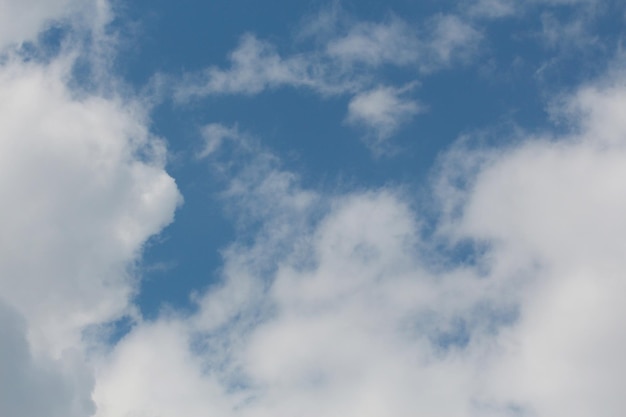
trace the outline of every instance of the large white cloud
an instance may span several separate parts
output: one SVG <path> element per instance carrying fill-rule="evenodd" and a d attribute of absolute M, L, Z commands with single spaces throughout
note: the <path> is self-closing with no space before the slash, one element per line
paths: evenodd
<path fill-rule="evenodd" d="M 510 336 L 510 346 L 505 359 L 498 370 L 496 390 L 533 406 L 538 415 L 565 414 L 578 417 L 591 414 L 620 415 L 626 410 L 626 402 L 619 391 L 626 364 L 621 353 L 626 347 L 626 334 L 620 322 L 626 311 L 619 298 L 626 288 L 623 272 L 626 268 L 624 259 L 626 224 L 623 214 L 626 209 L 625 162 L 626 129 L 621 115 L 626 108 L 626 92 L 622 73 L 598 85 L 584 88 L 567 102 L 568 116 L 578 119 L 579 132 L 567 138 L 535 140 L 523 145 L 499 158 L 480 173 L 458 229 L 460 234 L 493 242 L 494 266 L 501 276 L 513 275 L 523 267 L 534 265 L 527 277 L 528 289 L 522 300 L 522 317 Z M 505 375 L 516 375 L 507 381 Z"/>
<path fill-rule="evenodd" d="M 12 45 L 33 40 L 53 22 L 60 22 L 73 32 L 92 31 L 93 49 L 100 48 L 101 25 L 107 21 L 108 2 L 1 2 L 0 46 L 5 54 L 0 69 L 0 300 L 0 415 L 16 417 L 48 416 L 55 417 L 88 417 L 96 411 L 91 396 L 95 378 L 88 357 L 110 322 L 134 311 L 132 301 L 138 282 L 135 266 L 146 240 L 171 222 L 180 198 L 174 180 L 164 171 L 165 151 L 164 142 L 149 133 L 147 114 L 141 103 L 118 96 L 111 90 L 106 97 L 78 88 L 72 77 L 73 57 L 85 51 L 74 50 L 80 41 L 44 64 L 34 59 L 24 60 Z M 95 84 L 109 80 L 95 80 Z"/>
<path fill-rule="evenodd" d="M 0 194 L 3 204 L 0 267 L 3 299 L 28 319 L 33 340 L 56 351 L 76 343 L 84 326 L 113 319 L 124 313 L 134 288 L 132 265 L 146 239 L 171 221 L 179 197 L 174 182 L 163 170 L 163 145 L 148 134 L 140 108 L 120 101 L 87 96 L 78 98 L 65 85 L 65 66 L 60 64 L 49 67 L 13 62 L 0 70 L 0 173 Z"/>
<path fill-rule="evenodd" d="M 506 149 L 466 150 L 443 165 L 436 191 L 443 211 L 436 242 L 425 240 L 420 218 L 402 190 L 384 189 L 332 195 L 312 194 L 299 187 L 295 178 L 271 163 L 252 163 L 233 179 L 230 196 L 264 223 L 253 242 L 236 244 L 225 252 L 224 283 L 198 298 L 199 313 L 183 317 L 171 316 L 137 326 L 101 363 L 95 396 L 103 417 L 150 414 L 156 410 L 164 417 L 177 415 L 270 416 L 486 416 L 623 415 L 626 405 L 621 392 L 626 336 L 620 321 L 626 312 L 620 299 L 626 287 L 624 258 L 626 153 L 623 114 L 626 95 L 623 76 L 619 74 L 583 89 L 560 104 L 561 116 L 572 122 L 570 135 L 529 137 Z M 436 248 L 436 243 L 468 242 L 481 247 L 470 263 L 445 258 Z M 168 364 L 159 365 L 162 378 L 150 377 L 143 356 L 168 357 Z M 129 378 L 134 381 L 132 392 L 124 393 L 119 388 Z"/>

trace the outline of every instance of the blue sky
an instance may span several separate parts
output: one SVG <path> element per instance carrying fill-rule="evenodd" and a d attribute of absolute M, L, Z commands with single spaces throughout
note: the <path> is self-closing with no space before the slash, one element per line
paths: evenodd
<path fill-rule="evenodd" d="M 626 5 L 614 0 L 328 1 L 232 1 L 4 0 L 0 10 L 0 417 L 280 417 L 383 416 L 480 417 L 623 416 L 626 406 L 621 390 L 626 372 L 624 314 L 626 227 L 626 77 L 624 52 Z"/>

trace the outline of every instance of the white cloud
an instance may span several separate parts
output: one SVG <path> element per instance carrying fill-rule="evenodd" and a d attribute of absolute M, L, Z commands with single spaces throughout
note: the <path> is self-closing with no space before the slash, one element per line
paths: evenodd
<path fill-rule="evenodd" d="M 468 2 L 459 2 L 459 7 L 469 16 L 473 18 L 485 18 L 489 19 L 510 18 L 516 18 L 522 16 L 531 10 L 540 8 L 544 9 L 549 8 L 568 7 L 579 7 L 583 9 L 588 13 L 593 11 L 603 2 L 596 0 L 533 0 L 524 2 L 513 0 L 475 0 Z"/>
<path fill-rule="evenodd" d="M 0 0 L 0 51 L 11 45 L 17 45 L 29 41 L 35 41 L 38 35 L 47 29 L 53 24 L 70 24 L 78 27 L 87 25 L 91 30 L 109 19 L 109 9 L 108 2 L 101 0 L 90 0 L 86 1 L 72 0 Z"/>
<path fill-rule="evenodd" d="M 626 410 L 626 403 L 617 388 L 626 365 L 620 352 L 626 347 L 626 335 L 618 319 L 626 313 L 617 295 L 623 292 L 626 284 L 621 274 L 626 265 L 623 261 L 625 222 L 622 214 L 626 204 L 620 178 L 624 177 L 626 127 L 621 116 L 626 95 L 621 74 L 607 82 L 584 88 L 566 101 L 566 109 L 576 115 L 572 120 L 574 131 L 569 137 L 556 139 L 544 138 L 528 142 L 494 159 L 478 176 L 456 230 L 463 236 L 492 242 L 493 274 L 523 277 L 529 287 L 522 297 L 522 319 L 511 331 L 505 356 L 489 386 L 497 393 L 531 405 L 538 416 L 564 413 L 575 417 L 592 414 L 619 415 Z M 507 380 L 506 375 L 516 375 Z"/>
<path fill-rule="evenodd" d="M 98 416 L 113 417 L 159 411 L 164 417 L 177 415 L 200 416 L 211 412 L 225 416 L 342 415 L 387 415 L 410 416 L 417 412 L 432 415 L 464 415 L 470 400 L 476 365 L 460 359 L 469 354 L 454 346 L 459 330 L 454 323 L 464 311 L 473 311 L 478 301 L 497 312 L 501 307 L 488 282 L 481 283 L 471 270 L 458 270 L 434 277 L 422 255 L 418 221 L 399 192 L 386 189 L 345 195 L 325 196 L 301 189 L 294 175 L 281 170 L 272 156 L 253 147 L 247 147 L 252 159 L 242 163 L 226 193 L 239 214 L 263 224 L 251 243 L 237 242 L 224 252 L 223 284 L 198 298 L 199 312 L 191 317 L 168 317 L 151 324 L 140 325 L 103 360 L 94 397 L 100 409 Z M 467 326 L 478 334 L 486 332 L 480 310 L 467 317 Z M 170 358 L 155 371 L 150 358 Z M 447 337 L 451 346 L 442 348 L 437 341 Z M 171 380 L 181 381 L 174 390 L 168 387 Z M 153 378 L 153 372 L 169 376 L 165 379 Z M 124 389 L 128 382 L 134 389 Z"/>
<path fill-rule="evenodd" d="M 309 88 L 321 94 L 344 94 L 367 87 L 368 79 L 375 75 L 374 68 L 385 64 L 400 66 L 413 66 L 428 72 L 451 64 L 457 57 L 466 58 L 474 54 L 481 37 L 478 31 L 456 16 L 442 15 L 434 18 L 420 31 L 413 28 L 406 22 L 398 18 L 378 23 L 372 22 L 358 22 L 350 26 L 345 32 L 330 28 L 328 22 L 320 23 L 312 22 L 306 26 L 307 36 L 311 36 L 311 28 L 324 32 L 325 43 L 321 50 L 311 50 L 282 57 L 272 44 L 260 40 L 249 34 L 243 36 L 238 46 L 230 55 L 231 66 L 227 69 L 211 67 L 200 74 L 191 75 L 175 90 L 175 96 L 181 101 L 213 94 L 257 94 L 267 89 L 285 86 Z M 360 63 L 372 68 L 363 73 L 356 69 Z M 323 14 L 320 19 L 328 19 Z"/>
<path fill-rule="evenodd" d="M 415 65 L 421 57 L 422 44 L 417 35 L 417 31 L 404 21 L 398 18 L 394 18 L 384 23 L 360 22 L 351 27 L 347 34 L 331 39 L 326 46 L 326 54 L 345 65 L 352 65 L 361 63 L 375 67 L 384 64 L 389 64 L 401 66 L 408 65 Z"/>
<path fill-rule="evenodd" d="M 283 87 L 302 88 L 309 89 L 323 96 L 350 95 L 353 103 L 348 118 L 357 120 L 363 111 L 367 111 L 379 130 L 378 141 L 386 139 L 396 130 L 391 126 L 410 115 L 418 112 L 417 103 L 401 98 L 397 92 L 403 88 L 391 88 L 385 89 L 377 87 L 380 68 L 385 65 L 413 68 L 424 74 L 471 60 L 476 54 L 482 37 L 480 33 L 468 23 L 455 16 L 439 15 L 431 19 L 422 28 L 415 28 L 403 20 L 395 17 L 382 22 L 355 22 L 343 28 L 335 24 L 337 11 L 333 11 L 322 14 L 305 24 L 301 38 L 318 37 L 323 40 L 321 47 L 282 57 L 272 44 L 259 40 L 251 34 L 243 36 L 238 46 L 230 55 L 230 68 L 211 67 L 200 73 L 190 75 L 175 87 L 174 97 L 181 102 L 210 95 L 231 94 L 258 94 L 266 90 Z M 372 100 L 376 95 L 389 105 L 365 106 L 365 101 Z"/>
<path fill-rule="evenodd" d="M 241 134 L 236 126 L 232 127 L 228 127 L 218 123 L 215 123 L 204 126 L 202 129 L 202 136 L 205 142 L 202 150 L 197 155 L 198 158 L 205 158 L 214 153 L 219 149 L 225 140 L 237 140 L 241 138 Z"/>
<path fill-rule="evenodd" d="M 66 67 L 58 66 L 45 67 L 15 62 L 0 68 L 0 194 L 3 204 L 0 267 L 3 299 L 28 319 L 31 340 L 56 352 L 77 343 L 85 326 L 114 319 L 126 311 L 134 286 L 131 267 L 146 239 L 170 222 L 179 199 L 174 182 L 163 170 L 163 144 L 148 134 L 140 107 L 98 97 L 74 98 L 64 83 Z"/>
<path fill-rule="evenodd" d="M 241 40 L 239 46 L 230 54 L 231 68 L 224 70 L 214 67 L 209 68 L 202 74 L 193 77 L 179 88 L 176 92 L 176 96 L 181 100 L 213 94 L 256 94 L 266 89 L 284 86 L 315 86 L 315 80 L 310 78 L 311 64 L 304 56 L 297 56 L 282 58 L 271 44 L 259 40 L 251 35 L 244 35 Z"/>
<path fill-rule="evenodd" d="M 5 54 L 0 67 L 0 227 L 0 391 L 0 415 L 16 417 L 43 415 L 54 417 L 89 417 L 96 411 L 91 396 L 95 378 L 87 356 L 104 335 L 110 322 L 135 311 L 131 301 L 137 287 L 135 266 L 146 240 L 171 222 L 180 198 L 174 180 L 164 171 L 165 155 L 164 143 L 149 133 L 146 111 L 140 103 L 118 97 L 114 91 L 108 90 L 106 97 L 68 86 L 76 84 L 71 75 L 75 57 L 82 54 L 91 55 L 105 38 L 102 26 L 108 19 L 108 2 L 8 2 L 1 2 L 0 20 L 11 19 L 10 23 L 0 24 L 0 46 Z M 33 41 L 53 23 L 62 25 L 74 35 L 83 36 L 83 30 L 92 31 L 89 52 L 81 50 L 82 41 L 65 45 L 60 56 L 50 56 L 45 64 L 32 57 L 25 61 L 16 47 L 22 42 Z"/>
<path fill-rule="evenodd" d="M 333 195 L 314 194 L 307 201 L 297 198 L 304 192 L 293 176 L 266 162 L 234 176 L 232 197 L 253 212 L 259 212 L 263 225 L 255 239 L 236 243 L 225 252 L 224 283 L 198 299 L 199 312 L 189 317 L 168 316 L 139 326 L 103 361 L 94 397 L 104 417 L 119 417 L 159 410 L 162 416 L 201 416 L 211 412 L 225 416 L 408 416 L 421 415 L 453 417 L 588 415 L 619 416 L 626 410 L 621 381 L 625 368 L 626 333 L 620 321 L 626 312 L 620 298 L 626 289 L 624 251 L 626 201 L 622 179 L 626 177 L 626 128 L 622 116 L 626 94 L 622 74 L 605 82 L 585 87 L 562 103 L 563 111 L 572 118 L 572 132 L 561 137 L 539 136 L 505 149 L 468 151 L 442 169 L 442 180 L 466 173 L 465 185 L 449 184 L 459 198 L 445 190 L 441 206 L 461 204 L 441 219 L 437 243 L 423 239 L 420 217 L 401 190 L 382 189 Z M 458 265 L 430 245 L 469 242 L 485 246 L 474 262 Z M 152 378 L 145 357 L 168 358 L 168 364 L 158 363 L 161 378 Z M 121 392 L 125 381 L 133 381 L 132 392 Z M 182 384 L 168 390 L 172 380 Z"/>
<path fill-rule="evenodd" d="M 132 269 L 146 240 L 170 222 L 180 198 L 172 178 L 164 171 L 164 144 L 148 132 L 145 111 L 136 103 L 77 92 L 68 88 L 68 60 L 45 65 L 13 59 L 0 65 L 0 333 L 0 415 L 14 416 L 89 417 L 97 404 L 97 417 L 293 416 L 427 416 L 441 417 L 624 415 L 626 404 L 622 394 L 626 333 L 623 329 L 624 262 L 626 149 L 626 88 L 622 72 L 585 87 L 561 102 L 556 113 L 571 124 L 571 133 L 560 137 L 536 136 L 508 149 L 468 151 L 443 168 L 439 192 L 444 213 L 435 243 L 469 242 L 485 246 L 475 263 L 456 264 L 423 239 L 422 219 L 403 190 L 385 188 L 332 195 L 302 189 L 295 175 L 281 169 L 279 161 L 232 127 L 209 125 L 204 130 L 206 146 L 199 156 L 215 158 L 225 139 L 242 148 L 246 160 L 227 160 L 219 169 L 236 169 L 224 195 L 229 210 L 255 231 L 224 250 L 223 284 L 197 296 L 198 312 L 190 315 L 165 314 L 153 322 L 141 322 L 118 344 L 93 352 L 84 331 L 129 313 L 135 282 Z M 233 57 L 234 82 L 217 69 L 216 91 L 256 92 L 273 86 L 294 85 L 302 74 L 317 74 L 296 57 L 292 62 L 252 39 L 249 51 Z M 362 85 L 355 93 L 350 114 L 382 133 L 418 110 L 397 88 Z M 453 60 L 464 31 L 444 18 L 435 48 L 442 62 Z M 247 69 L 266 70 L 265 81 L 259 84 Z M 85 352 L 96 356 L 95 376 L 84 360 Z M 446 183 L 446 179 L 464 178 L 464 185 Z"/>
<path fill-rule="evenodd" d="M 306 205 L 283 205 L 303 192 L 291 182 L 291 187 L 274 188 L 255 199 L 251 206 L 269 213 L 268 225 L 251 245 L 236 244 L 225 253 L 224 285 L 198 299 L 200 313 L 189 318 L 170 318 L 140 327 L 125 339 L 106 361 L 94 395 L 102 415 L 113 417 L 159 410 L 164 417 L 184 412 L 191 417 L 212 412 L 227 416 L 285 416 L 297 413 L 304 416 L 391 414 L 401 416 L 420 414 L 451 416 L 468 415 L 479 365 L 475 359 L 481 352 L 463 351 L 456 319 L 465 321 L 478 346 L 489 330 L 483 321 L 490 313 L 481 313 L 479 306 L 499 311 L 498 292 L 468 270 L 458 270 L 434 277 L 420 251 L 419 226 L 412 211 L 399 194 L 388 189 L 333 197 L 329 200 L 311 199 Z M 150 349 L 153 358 L 170 357 L 162 373 L 182 382 L 172 393 L 165 385 L 151 377 L 141 358 L 144 349 Z M 269 171 L 261 183 L 282 175 L 279 171 Z M 133 391 L 125 392 L 121 381 L 132 381 Z M 277 211 L 263 209 L 268 206 L 277 206 Z M 171 328 L 182 329 L 182 333 L 172 333 Z"/>
<path fill-rule="evenodd" d="M 606 38 L 598 34 L 594 29 L 596 22 L 596 13 L 590 12 L 583 8 L 571 16 L 564 18 L 557 13 L 545 12 L 541 14 L 541 30 L 534 35 L 542 47 L 551 52 L 550 57 L 535 73 L 538 78 L 564 67 L 563 63 L 567 62 L 574 57 L 583 58 L 584 62 L 580 65 L 592 66 L 598 61 L 598 57 L 613 53 Z"/>
<path fill-rule="evenodd" d="M 3 48 L 13 43 L 19 43 L 35 38 L 45 27 L 52 20 L 61 18 L 66 16 L 70 8 L 75 7 L 78 3 L 77 1 L 65 0 L 48 1 L 34 0 L 26 1 L 2 0 L 0 3 L 0 48 Z"/>
<path fill-rule="evenodd" d="M 88 417 L 96 411 L 91 395 L 94 385 L 93 373 L 85 358 L 84 331 L 130 312 L 130 301 L 135 285 L 132 268 L 145 240 L 169 222 L 178 197 L 174 182 L 163 170 L 163 146 L 147 132 L 145 116 L 139 106 L 116 99 L 106 99 L 67 88 L 73 62 L 70 56 L 49 57 L 52 63 L 43 65 L 33 57 L 26 64 L 17 51 L 23 42 L 37 42 L 38 35 L 54 24 L 78 31 L 98 31 L 107 20 L 108 3 L 101 1 L 6 1 L 0 1 L 0 52 L 4 56 L 0 68 L 0 209 L 0 400 L 0 415 L 16 417 L 43 415 L 54 417 Z"/>
<path fill-rule="evenodd" d="M 142 337 L 143 332 L 155 328 L 150 325 L 125 339 L 104 368 L 105 377 L 99 380 L 95 395 L 103 415 L 113 417 L 159 410 L 164 417 L 184 412 L 191 417 L 213 412 L 223 415 L 264 416 L 284 416 L 296 413 L 304 416 L 389 414 L 405 416 L 428 412 L 432 415 L 459 415 L 467 406 L 466 392 L 472 379 L 469 367 L 452 359 L 427 365 L 435 356 L 425 328 L 434 332 L 448 320 L 438 315 L 454 314 L 444 306 L 454 304 L 455 295 L 448 292 L 448 302 L 439 297 L 445 292 L 431 286 L 429 274 L 415 265 L 415 225 L 409 207 L 390 192 L 382 191 L 342 197 L 333 201 L 334 207 L 310 234 L 301 224 L 291 223 L 288 228 L 305 232 L 283 235 L 279 241 L 262 239 L 249 248 L 236 246 L 226 254 L 225 287 L 199 300 L 201 312 L 190 320 L 177 321 L 176 328 L 188 326 L 182 334 L 171 334 L 166 328 L 152 335 L 156 340 Z M 154 356 L 171 358 L 166 366 L 182 364 L 164 373 L 183 382 L 181 387 L 172 392 L 153 378 L 135 357 L 150 346 Z M 278 270 L 266 282 L 258 265 L 267 262 L 267 258 L 277 261 Z M 285 238 L 303 249 L 284 256 L 279 243 Z M 133 390 L 127 393 L 120 392 L 120 381 L 134 381 Z M 229 314 L 218 313 L 216 304 L 235 310 Z M 269 199 L 283 197 L 276 193 L 268 196 L 264 204 L 273 204 Z M 436 304 L 440 312 L 428 317 Z M 196 366 L 183 365 L 194 361 Z M 198 375 L 198 366 L 205 371 Z M 440 401 L 445 394 L 449 401 Z"/>
<path fill-rule="evenodd" d="M 429 72 L 449 66 L 454 60 L 475 57 L 481 38 L 480 33 L 468 23 L 453 15 L 438 15 L 429 20 L 424 28 L 416 28 L 397 17 L 383 23 L 361 22 L 356 24 L 344 35 L 339 35 L 329 41 L 326 47 L 327 54 L 337 60 L 343 67 L 358 64 L 364 64 L 376 67 L 385 64 L 397 66 L 413 66 L 424 72 Z"/>
<path fill-rule="evenodd" d="M 98 374 L 99 385 L 106 385 L 108 389 L 95 391 L 95 399 L 98 404 L 97 416 L 111 417 L 118 416 L 187 416 L 228 415 L 231 404 L 225 400 L 226 393 L 224 388 L 210 379 L 204 377 L 204 363 L 189 350 L 189 336 L 187 326 L 176 321 L 161 321 L 158 323 L 146 324 L 117 345 L 112 361 L 113 366 L 109 365 Z M 123 379 L 117 378 L 121 369 L 126 369 Z"/>
<path fill-rule="evenodd" d="M 432 29 L 427 43 L 427 47 L 431 57 L 421 64 L 422 71 L 430 71 L 451 65 L 454 61 L 466 61 L 476 56 L 478 47 L 483 36 L 468 23 L 456 16 L 452 15 L 440 15 L 433 19 L 431 23 Z"/>
<path fill-rule="evenodd" d="M 399 129 L 401 125 L 407 122 L 416 115 L 423 111 L 423 107 L 417 102 L 409 98 L 403 97 L 407 89 L 397 89 L 389 87 L 379 87 L 372 90 L 361 93 L 353 97 L 349 103 L 346 121 L 351 124 L 364 127 L 368 130 L 372 132 L 374 139 L 371 145 L 375 148 L 392 135 Z"/>

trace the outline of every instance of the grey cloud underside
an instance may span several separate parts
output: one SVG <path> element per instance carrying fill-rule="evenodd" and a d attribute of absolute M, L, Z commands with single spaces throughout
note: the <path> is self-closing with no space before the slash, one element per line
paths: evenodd
<path fill-rule="evenodd" d="M 91 399 L 91 392 L 95 383 L 91 371 L 84 363 L 80 351 L 67 351 L 61 359 L 56 360 L 33 358 L 26 336 L 27 327 L 22 318 L 14 311 L 0 302 L 0 334 L 2 346 L 0 353 L 0 413 L 4 416 L 21 417 L 47 416 L 52 417 L 81 417 L 91 415 L 95 412 L 95 405 Z"/>

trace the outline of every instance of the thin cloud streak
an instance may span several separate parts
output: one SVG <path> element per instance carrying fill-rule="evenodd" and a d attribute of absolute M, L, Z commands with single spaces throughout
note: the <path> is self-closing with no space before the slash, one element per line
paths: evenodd
<path fill-rule="evenodd" d="M 209 96 L 229 94 L 255 95 L 267 90 L 287 87 L 308 89 L 324 97 L 348 95 L 352 97 L 347 120 L 369 129 L 365 141 L 375 152 L 379 151 L 379 143 L 388 139 L 405 123 L 419 113 L 415 99 L 402 99 L 402 104 L 397 94 L 390 95 L 394 88 L 399 92 L 403 87 L 391 87 L 385 90 L 376 86 L 380 70 L 385 66 L 415 68 L 419 73 L 426 74 L 444 69 L 456 63 L 469 62 L 477 55 L 482 38 L 480 33 L 469 24 L 458 17 L 449 15 L 436 16 L 425 23 L 423 28 L 417 30 L 402 19 L 394 17 L 382 22 L 355 22 L 345 29 L 337 27 L 337 13 L 327 12 L 309 20 L 297 39 L 324 38 L 323 46 L 282 57 L 274 46 L 249 34 L 243 36 L 238 46 L 229 56 L 230 68 L 211 67 L 195 74 L 187 74 L 183 81 L 174 88 L 174 99 L 181 103 Z M 387 102 L 374 106 L 367 106 L 372 123 L 360 123 L 359 109 L 365 110 L 362 104 L 369 93 L 370 100 L 376 94 Z M 383 90 L 388 92 L 382 97 Z"/>

